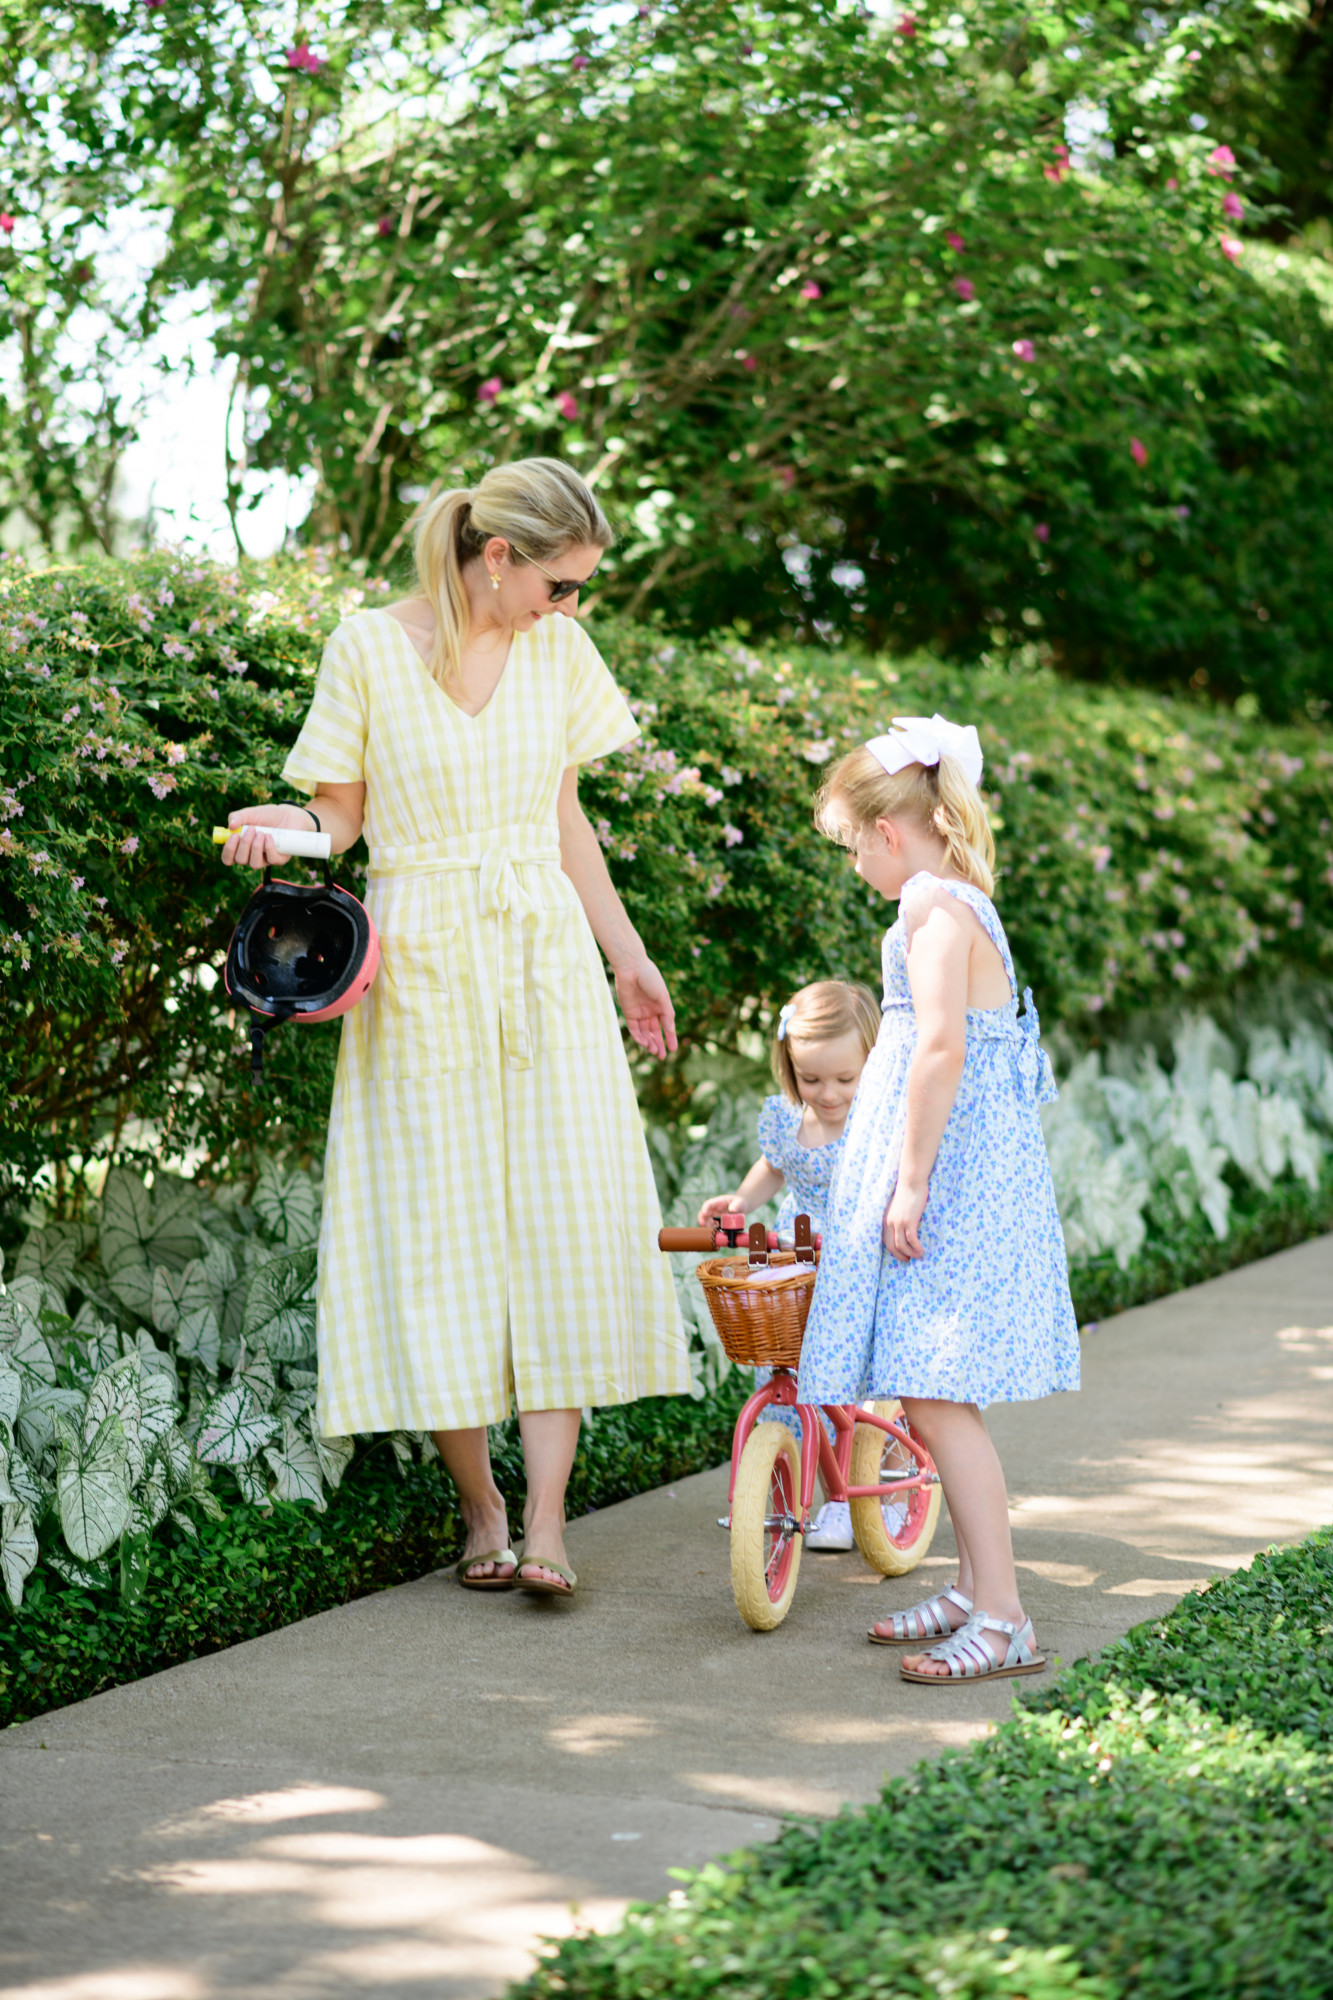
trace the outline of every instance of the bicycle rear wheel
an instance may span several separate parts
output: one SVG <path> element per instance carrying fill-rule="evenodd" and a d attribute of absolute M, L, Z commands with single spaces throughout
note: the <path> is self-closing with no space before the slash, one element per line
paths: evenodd
<path fill-rule="evenodd" d="M 743 1621 L 753 1630 L 771 1630 L 784 1620 L 794 1595 L 803 1541 L 799 1532 L 800 1448 L 792 1431 L 780 1423 L 760 1423 L 755 1426 L 741 1456 L 732 1499 L 731 1522 L 731 1566 L 734 1597 Z"/>
<path fill-rule="evenodd" d="M 882 1575 L 904 1574 L 916 1567 L 931 1546 L 941 1504 L 941 1490 L 938 1483 L 905 1491 L 896 1504 L 906 1509 L 905 1517 L 894 1533 L 884 1518 L 883 1508 L 894 1504 L 891 1499 L 860 1498 L 849 1502 L 854 1539 L 868 1564 Z M 853 1486 L 875 1485 L 912 1474 L 917 1468 L 911 1454 L 894 1438 L 869 1425 L 859 1424 L 855 1429 L 847 1482 Z M 906 1427 L 899 1401 L 878 1401 L 872 1405 L 873 1413 Z"/>

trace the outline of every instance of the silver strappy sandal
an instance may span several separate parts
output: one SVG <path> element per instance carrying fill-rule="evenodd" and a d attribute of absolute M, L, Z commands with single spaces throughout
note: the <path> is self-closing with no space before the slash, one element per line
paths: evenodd
<path fill-rule="evenodd" d="M 1016 1624 L 976 1611 L 964 1626 L 927 1651 L 926 1657 L 946 1665 L 947 1674 L 934 1675 L 900 1665 L 900 1678 L 920 1684 L 946 1684 L 974 1679 L 1011 1677 L 1041 1672 L 1048 1662 L 1036 1650 L 1035 1634 L 1030 1618 Z M 1005 1634 L 1008 1642 L 1004 1656 L 997 1662 L 981 1635 L 988 1630 Z"/>
<path fill-rule="evenodd" d="M 880 1645 L 922 1644 L 941 1637 L 948 1638 L 955 1631 L 942 1607 L 947 1601 L 962 1610 L 966 1618 L 973 1616 L 973 1601 L 961 1593 L 955 1585 L 905 1611 L 891 1615 L 892 1636 L 885 1636 L 872 1627 L 867 1634 L 871 1642 Z M 916 1629 L 908 1631 L 908 1621 L 915 1621 Z"/>

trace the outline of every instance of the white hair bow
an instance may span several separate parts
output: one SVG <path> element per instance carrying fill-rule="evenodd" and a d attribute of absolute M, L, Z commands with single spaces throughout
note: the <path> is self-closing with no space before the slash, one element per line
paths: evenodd
<path fill-rule="evenodd" d="M 973 725 L 956 725 L 937 713 L 932 718 L 912 717 L 894 717 L 891 732 L 869 741 L 865 747 L 891 776 L 913 763 L 935 766 L 944 754 L 957 760 L 973 787 L 980 785 L 984 761 L 977 731 Z"/>
<path fill-rule="evenodd" d="M 777 1040 L 782 1041 L 786 1039 L 788 1024 L 796 1012 L 794 1004 L 786 1002 L 779 1011 L 776 1035 Z"/>

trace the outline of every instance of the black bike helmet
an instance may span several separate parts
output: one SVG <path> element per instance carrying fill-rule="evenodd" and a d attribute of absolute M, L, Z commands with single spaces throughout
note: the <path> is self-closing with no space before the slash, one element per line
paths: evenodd
<path fill-rule="evenodd" d="M 251 1014 L 251 1076 L 256 1085 L 263 1080 L 263 1038 L 287 1019 L 310 1024 L 338 1018 L 363 998 L 378 972 L 380 950 L 377 931 L 361 901 L 335 884 L 327 866 L 323 885 L 304 885 L 273 879 L 269 869 L 243 911 L 232 936 L 223 973 L 227 995 L 248 1007 Z"/>

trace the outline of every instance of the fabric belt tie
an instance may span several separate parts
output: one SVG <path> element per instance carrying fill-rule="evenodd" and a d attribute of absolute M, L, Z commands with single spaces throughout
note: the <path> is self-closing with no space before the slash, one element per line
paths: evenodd
<path fill-rule="evenodd" d="M 1012 1002 L 1014 1013 L 1007 1008 L 968 1011 L 967 1032 L 969 1042 L 1005 1042 L 1009 1045 L 1021 1098 L 1036 1106 L 1056 1100 L 1058 1093 L 1049 1059 L 1040 1042 L 1040 1024 L 1030 988 L 1023 989 L 1023 1013 L 1017 1013 L 1017 1002 Z M 883 1022 L 893 1034 L 907 1035 L 915 1032 L 915 1015 L 910 1001 L 887 1002 L 882 1010 Z"/>
<path fill-rule="evenodd" d="M 533 1066 L 533 1041 L 525 990 L 523 924 L 535 914 L 535 907 L 520 881 L 515 866 L 560 867 L 559 841 L 547 829 L 521 826 L 408 847 L 372 847 L 369 872 L 372 877 L 422 877 L 445 872 L 476 872 L 479 877 L 478 912 L 498 924 L 497 952 L 500 980 L 502 1046 L 508 1067 L 519 1071 Z"/>

